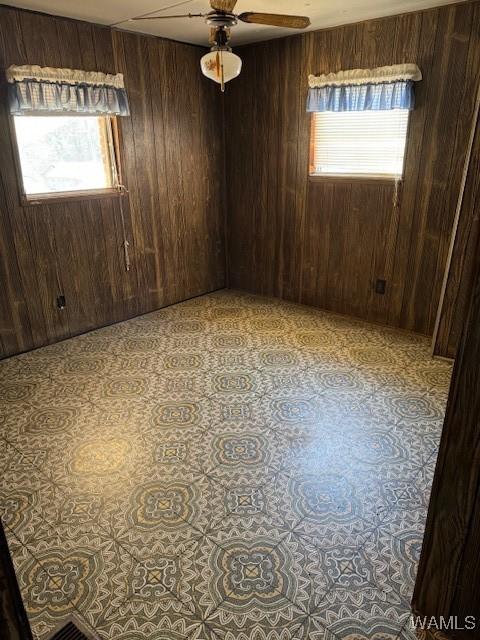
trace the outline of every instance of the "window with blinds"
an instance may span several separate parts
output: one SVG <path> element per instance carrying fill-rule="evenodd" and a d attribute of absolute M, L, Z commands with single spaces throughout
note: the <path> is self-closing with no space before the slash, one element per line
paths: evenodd
<path fill-rule="evenodd" d="M 403 173 L 409 111 L 405 109 L 398 110 L 377 111 L 316 112 L 312 114 L 310 174 L 322 176 L 359 176 L 400 178 Z"/>

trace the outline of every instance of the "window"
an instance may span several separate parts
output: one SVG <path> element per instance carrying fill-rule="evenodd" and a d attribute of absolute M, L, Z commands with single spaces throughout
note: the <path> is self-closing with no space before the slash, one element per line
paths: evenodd
<path fill-rule="evenodd" d="M 312 118 L 310 174 L 321 176 L 356 176 L 396 178 L 403 176 L 404 157 L 407 133 L 409 112 L 406 108 L 397 110 L 376 111 L 314 112 Z"/>
<path fill-rule="evenodd" d="M 112 117 L 108 116 L 57 115 L 37 116 L 23 116 L 14 116 L 14 122 L 23 187 L 23 192 L 27 200 L 66 195 L 106 192 L 114 190 L 118 184 L 117 171 L 113 141 Z"/>

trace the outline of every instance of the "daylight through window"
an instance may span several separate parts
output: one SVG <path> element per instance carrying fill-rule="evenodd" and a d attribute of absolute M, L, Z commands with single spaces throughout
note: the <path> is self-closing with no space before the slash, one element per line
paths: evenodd
<path fill-rule="evenodd" d="M 54 115 L 42 116 L 22 116 L 14 116 L 14 120 L 23 185 L 23 190 L 27 198 L 65 193 L 110 190 L 117 186 L 117 174 L 113 149 L 112 122 L 109 116 Z"/>

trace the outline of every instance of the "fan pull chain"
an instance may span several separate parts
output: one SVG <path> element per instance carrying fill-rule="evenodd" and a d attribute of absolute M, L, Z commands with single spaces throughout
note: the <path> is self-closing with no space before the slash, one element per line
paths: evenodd
<path fill-rule="evenodd" d="M 223 55 L 223 54 L 221 54 L 221 91 L 222 93 L 225 92 L 224 70 Z"/>
<path fill-rule="evenodd" d="M 123 241 L 124 258 L 125 262 L 125 268 L 126 272 L 130 271 L 130 267 L 131 265 L 130 261 L 129 250 L 130 244 L 127 238 L 126 230 L 125 217 L 123 206 L 123 194 L 127 194 L 128 192 L 127 188 L 123 184 L 119 184 L 117 188 L 119 193 L 119 202 L 121 218 Z"/>
<path fill-rule="evenodd" d="M 400 203 L 400 192 L 402 181 L 398 176 L 395 180 L 395 185 L 393 197 L 393 209 L 397 209 Z"/>

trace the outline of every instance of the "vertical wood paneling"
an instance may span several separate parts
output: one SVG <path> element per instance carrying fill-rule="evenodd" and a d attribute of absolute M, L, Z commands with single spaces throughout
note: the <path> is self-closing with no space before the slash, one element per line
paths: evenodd
<path fill-rule="evenodd" d="M 406 276 L 409 263 L 410 244 L 416 240 L 413 231 L 416 212 L 418 192 L 423 182 L 423 165 L 421 157 L 424 146 L 424 133 L 427 126 L 427 106 L 435 97 L 430 83 L 422 81 L 417 84 L 415 90 L 415 110 L 411 112 L 405 158 L 405 166 L 394 259 L 393 277 L 387 290 L 388 304 L 388 324 L 399 324 L 403 302 L 408 293 L 406 291 Z M 432 53 L 436 36 L 438 16 L 437 10 L 416 14 L 418 18 L 414 24 L 405 23 L 400 16 L 395 29 L 396 51 L 398 51 L 399 61 L 415 60 L 421 69 L 425 79 L 430 76 L 433 60 Z M 412 28 L 414 37 L 407 40 L 413 45 L 407 49 L 404 54 L 400 54 L 405 37 L 405 32 L 410 33 Z"/>
<path fill-rule="evenodd" d="M 241 112 L 236 110 L 234 117 L 226 121 L 225 134 L 227 178 L 226 198 L 228 219 L 235 229 L 235 239 L 228 232 L 229 283 L 233 288 L 243 286 L 248 289 L 254 287 L 250 277 L 256 271 L 255 254 L 250 242 L 253 232 L 255 212 L 254 207 L 255 199 L 253 190 L 246 185 L 256 184 L 256 177 L 253 172 L 256 164 L 254 157 L 257 148 L 264 143 L 257 137 L 255 108 L 256 100 L 255 92 L 248 90 L 249 84 L 256 82 L 255 67 L 255 51 L 247 49 L 242 49 L 242 74 L 228 86 L 228 91 L 243 97 Z M 241 171 L 228 170 L 237 164 L 242 167 Z M 233 204 L 234 198 L 241 198 L 241 206 Z M 233 116 L 233 112 L 229 110 L 228 115 Z M 249 145 L 249 140 L 254 143 Z M 235 127 L 235 133 L 231 130 Z"/>
<path fill-rule="evenodd" d="M 35 264 L 35 259 L 29 236 L 25 211 L 18 209 L 18 191 L 11 186 L 16 184 L 12 144 L 7 113 L 5 108 L 7 97 L 6 85 L 2 68 L 0 112 L 0 146 L 3 151 L 1 156 L 4 160 L 1 170 L 4 207 L 1 212 L 7 228 L 11 229 L 11 237 L 5 236 L 5 242 L 11 249 L 11 255 L 8 260 L 8 268 L 4 271 L 10 274 L 18 271 L 18 282 L 6 283 L 2 290 L 14 289 L 17 298 L 12 309 L 12 318 L 19 301 L 17 296 L 21 296 L 26 309 L 27 323 L 25 316 L 20 326 L 6 326 L 2 337 L 8 335 L 8 342 L 2 355 L 30 348 L 36 343 L 43 344 L 48 340 L 47 326 L 43 312 L 39 294 L 38 277 Z M 0 27 L 1 60 L 16 60 L 20 64 L 28 63 L 24 45 L 19 12 L 3 11 Z M 7 298 L 2 307 L 10 304 Z M 7 260 L 8 253 L 2 254 Z"/>
<path fill-rule="evenodd" d="M 470 94 L 476 95 L 477 75 L 469 74 L 467 63 L 472 22 L 472 3 L 438 10 L 437 34 L 433 53 L 434 61 L 430 73 L 431 90 L 427 105 L 427 125 L 424 131 L 421 165 L 423 171 L 417 194 L 402 313 L 402 323 L 409 328 L 419 328 L 424 333 L 432 333 L 443 274 L 436 271 L 439 258 L 445 269 L 447 247 L 458 197 L 473 108 L 473 103 L 469 97 L 470 109 L 465 106 L 461 112 L 462 103 L 466 98 L 464 90 L 466 84 Z M 480 28 L 477 24 L 476 29 L 480 34 Z M 425 295 L 427 289 L 430 295 Z"/>
<path fill-rule="evenodd" d="M 33 341 L 29 315 L 15 251 L 14 236 L 9 217 L 2 214 L 0 218 L 0 279 L 3 284 L 3 295 L 0 307 L 0 343 L 1 353 L 9 353 L 17 349 L 26 350 Z M 6 211 L 8 206 L 2 177 L 0 177 L 0 211 Z"/>
<path fill-rule="evenodd" d="M 226 94 L 226 135 L 232 151 L 227 154 L 229 265 L 231 283 L 235 286 L 290 299 L 427 334 L 432 334 L 466 151 L 476 89 L 479 81 L 480 25 L 477 2 L 472 2 L 330 29 L 241 48 L 244 78 L 231 83 Z M 308 73 L 324 73 L 347 68 L 380 66 L 414 61 L 420 65 L 425 79 L 416 86 L 417 106 L 411 116 L 400 205 L 393 208 L 394 185 L 358 181 L 349 183 L 309 181 L 307 173 L 309 148 L 309 116 L 304 112 Z M 386 295 L 374 294 L 375 279 L 387 279 Z M 237 123 L 251 115 L 250 139 Z M 268 132 L 276 128 L 278 137 L 274 145 Z M 239 165 L 245 180 L 236 179 Z M 271 235 L 275 235 L 273 254 Z"/>
<path fill-rule="evenodd" d="M 472 286 L 473 270 L 476 258 L 475 254 L 480 230 L 480 124 L 477 113 L 475 120 L 471 122 L 472 144 L 472 150 L 466 175 L 465 187 L 463 191 L 457 226 L 454 230 L 455 236 L 453 240 L 452 254 L 448 267 L 445 284 L 445 293 L 439 313 L 438 331 L 435 336 L 434 354 L 448 357 L 454 357 L 458 346 L 470 295 Z M 471 41 L 468 65 L 478 72 L 480 68 L 480 52 Z M 480 2 L 474 6 L 473 25 L 480 23 Z M 477 100 L 480 95 L 480 86 L 477 93 Z"/>
<path fill-rule="evenodd" d="M 477 242 L 473 270 L 473 286 L 469 299 L 467 316 L 454 369 L 433 484 L 422 551 L 412 605 L 420 615 L 446 619 L 456 616 L 458 621 L 448 629 L 448 636 L 454 639 L 479 638 L 480 622 L 480 601 L 478 594 L 480 582 L 480 444 L 480 334 L 478 330 L 480 323 L 480 247 Z M 472 616 L 476 625 L 475 629 L 465 629 L 466 616 Z"/>
<path fill-rule="evenodd" d="M 296 36 L 242 48 L 243 74 L 228 86 L 225 102 L 225 125 L 230 284 L 422 332 L 432 332 L 461 174 L 475 87 L 479 77 L 479 2 L 474 2 Z M 0 39 L 1 64 L 33 63 L 124 72 L 132 105 L 132 117 L 121 119 L 124 176 L 130 195 L 122 199 L 132 270 L 124 271 L 123 236 L 118 199 L 20 208 L 2 83 L 0 142 L 6 152 L 2 157 L 2 275 L 6 283 L 0 319 L 2 355 L 14 353 L 224 286 L 222 103 L 215 86 L 198 74 L 198 48 L 2 7 Z M 306 75 L 356 66 L 375 66 L 414 60 L 421 66 L 425 80 L 417 86 L 417 109 L 412 113 L 400 208 L 392 209 L 393 186 L 364 183 L 315 183 L 307 177 L 310 118 L 305 111 Z M 376 278 L 387 279 L 387 295 L 378 296 L 373 289 Z M 67 309 L 59 311 L 54 302 L 59 292 L 67 296 Z M 460 325 L 458 313 L 449 331 L 452 345 Z M 178 82 L 178 77 L 189 77 L 189 83 Z"/>
<path fill-rule="evenodd" d="M 0 357 L 30 349 L 224 286 L 223 197 L 223 150 L 221 145 L 222 105 L 218 91 L 198 71 L 201 49 L 164 40 L 120 32 L 80 22 L 0 6 L 0 66 L 2 70 L 0 113 L 1 176 L 0 189 L 0 278 Z M 131 104 L 131 118 L 119 118 L 124 178 L 130 194 L 122 199 L 127 239 L 130 244 L 131 271 L 125 272 L 123 233 L 119 197 L 20 207 L 7 108 L 3 70 L 10 65 L 26 63 L 124 73 Z M 56 296 L 64 294 L 68 303 L 64 310 L 57 309 Z M 179 77 L 192 79 L 187 83 L 178 82 Z"/>
<path fill-rule="evenodd" d="M 472 287 L 473 272 L 480 231 L 480 122 L 477 118 L 476 129 L 468 172 L 453 247 L 452 256 L 448 271 L 443 302 L 441 309 L 437 334 L 435 338 L 434 354 L 454 358 L 458 344 Z"/>

